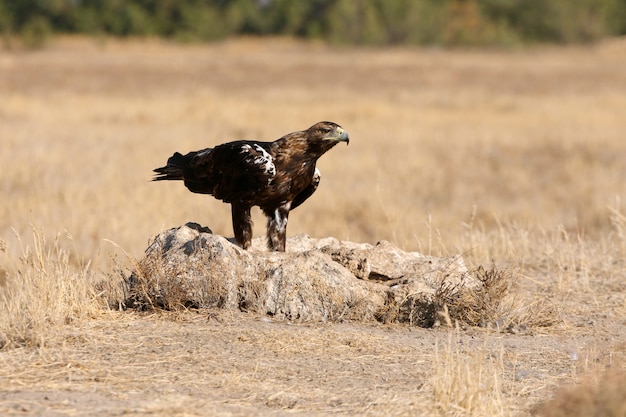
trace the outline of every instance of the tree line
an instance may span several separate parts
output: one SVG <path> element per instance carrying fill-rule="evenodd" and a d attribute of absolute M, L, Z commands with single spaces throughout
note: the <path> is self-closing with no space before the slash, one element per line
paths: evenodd
<path fill-rule="evenodd" d="M 139 0 L 0 0 L 0 35 L 6 40 L 16 38 L 33 47 L 44 43 L 48 37 L 56 33 L 106 35 L 123 37 L 134 36 L 156 36 L 182 41 L 213 41 L 237 35 L 283 35 L 311 39 L 322 39 L 335 44 L 358 45 L 485 45 L 508 46 L 531 43 L 571 43 L 590 42 L 606 37 L 626 34 L 626 0 Z"/>

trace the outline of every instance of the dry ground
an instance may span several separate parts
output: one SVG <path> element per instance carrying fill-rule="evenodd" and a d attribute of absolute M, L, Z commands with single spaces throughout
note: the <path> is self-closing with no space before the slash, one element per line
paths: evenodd
<path fill-rule="evenodd" d="M 239 40 L 205 46 L 180 46 L 160 42 L 60 39 L 42 52 L 0 51 L 0 292 L 0 414 L 43 415 L 526 415 L 560 386 L 579 382 L 584 374 L 595 383 L 606 367 L 624 369 L 626 309 L 626 187 L 626 39 L 591 46 L 510 51 L 481 51 L 336 49 L 284 40 Z M 163 229 L 194 221 L 230 237 L 230 208 L 215 200 L 187 192 L 181 184 L 150 184 L 151 169 L 161 165 L 173 151 L 189 151 L 237 138 L 272 139 L 322 120 L 337 121 L 351 133 L 351 146 L 332 149 L 319 163 L 323 177 L 319 192 L 291 216 L 288 232 L 369 242 L 386 239 L 407 249 L 437 255 L 463 253 L 470 266 L 491 264 L 510 270 L 518 283 L 522 309 L 544 303 L 545 323 L 515 334 L 477 329 L 451 330 L 357 323 L 285 323 L 240 313 L 213 311 L 145 314 L 107 310 L 101 305 L 116 298 L 106 290 L 120 285 L 116 265 L 126 267 L 141 255 L 149 239 Z M 257 215 L 256 236 L 264 234 L 263 218 Z"/>

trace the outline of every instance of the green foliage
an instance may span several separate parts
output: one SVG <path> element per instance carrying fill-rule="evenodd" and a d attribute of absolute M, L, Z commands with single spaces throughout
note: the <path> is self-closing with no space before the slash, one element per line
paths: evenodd
<path fill-rule="evenodd" d="M 4 43 L 8 45 L 10 42 L 10 36 L 12 29 L 13 24 L 11 15 L 4 4 L 0 2 L 0 37 Z"/>
<path fill-rule="evenodd" d="M 20 32 L 23 44 L 30 49 L 37 49 L 43 47 L 50 36 L 52 32 L 52 28 L 47 18 L 40 15 L 34 15 L 29 18 L 21 28 Z"/>
<path fill-rule="evenodd" d="M 17 33 L 29 47 L 42 46 L 51 33 L 66 33 L 109 34 L 115 36 L 161 36 L 187 41 L 211 41 L 233 35 L 285 35 L 306 38 L 320 38 L 339 44 L 388 45 L 392 44 L 499 45 L 532 42 L 570 43 L 595 41 L 604 37 L 626 34 L 626 0 L 342 0 L 105 0 L 0 0 L 0 33 L 4 37 Z"/>
<path fill-rule="evenodd" d="M 228 28 L 224 19 L 215 9 L 201 5 L 195 4 L 187 4 L 180 8 L 180 24 L 178 30 L 176 30 L 176 37 L 181 40 L 189 41 L 200 40 L 213 40 L 225 37 L 228 33 Z"/>
<path fill-rule="evenodd" d="M 481 0 L 483 14 L 492 21 L 503 22 L 524 41 L 539 42 L 584 42 L 596 40 L 605 36 L 626 34 L 626 0 L 587 0 L 567 1 L 526 0 L 522 2 L 514 0 Z"/>

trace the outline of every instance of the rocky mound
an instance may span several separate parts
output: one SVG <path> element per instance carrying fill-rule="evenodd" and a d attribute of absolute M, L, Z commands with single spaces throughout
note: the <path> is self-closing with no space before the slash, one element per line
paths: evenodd
<path fill-rule="evenodd" d="M 225 238 L 211 233 L 210 229 L 191 223 L 168 230 L 155 237 L 129 279 L 128 306 L 138 308 L 159 308 L 174 309 L 184 307 L 238 309 L 291 320 L 314 321 L 331 321 L 348 320 L 394 322 L 409 322 L 416 325 L 429 326 L 435 322 L 437 313 L 449 299 L 462 291 L 480 286 L 480 282 L 469 275 L 461 256 L 439 258 L 403 251 L 384 240 L 374 245 L 345 242 L 332 238 L 316 240 L 302 234 L 288 239 L 286 253 L 266 252 L 263 239 L 255 239 L 251 250 L 245 251 Z"/>

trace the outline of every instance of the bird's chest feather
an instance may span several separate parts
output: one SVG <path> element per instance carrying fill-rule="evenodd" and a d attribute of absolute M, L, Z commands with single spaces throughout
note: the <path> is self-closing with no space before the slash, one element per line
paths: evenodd
<path fill-rule="evenodd" d="M 315 170 L 315 161 L 305 158 L 290 158 L 289 160 L 279 164 L 276 167 L 276 175 L 270 186 L 274 192 L 283 196 L 293 197 L 303 191 L 312 181 Z"/>

